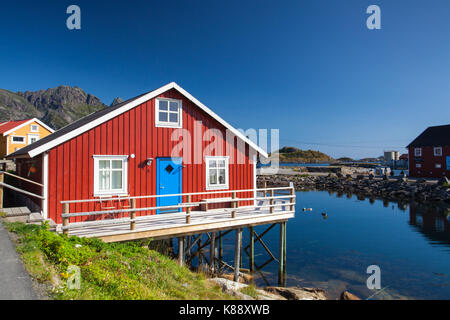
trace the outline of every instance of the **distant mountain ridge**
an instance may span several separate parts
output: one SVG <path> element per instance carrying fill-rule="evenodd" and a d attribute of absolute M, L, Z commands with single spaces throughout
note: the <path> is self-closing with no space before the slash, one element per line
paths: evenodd
<path fill-rule="evenodd" d="M 107 107 L 100 99 L 93 95 L 85 92 L 82 88 L 61 85 L 55 88 L 50 88 L 46 90 L 18 92 L 16 93 L 6 90 L 0 89 L 0 121 L 11 120 L 18 120 L 36 117 L 55 129 L 58 129 L 80 118 L 104 108 Z"/>

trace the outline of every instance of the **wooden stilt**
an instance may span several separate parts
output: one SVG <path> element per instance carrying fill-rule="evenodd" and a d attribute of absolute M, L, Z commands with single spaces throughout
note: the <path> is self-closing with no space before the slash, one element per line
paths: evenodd
<path fill-rule="evenodd" d="M 240 263 L 240 256 L 241 242 L 242 232 L 240 228 L 236 229 L 236 234 L 235 253 L 235 258 L 234 277 L 234 281 L 238 282 L 239 281 Z"/>
<path fill-rule="evenodd" d="M 249 237 L 250 245 L 249 264 L 249 266 L 250 272 L 254 272 L 254 229 L 255 228 L 251 227 L 249 229 L 249 233 L 250 239 Z"/>
<path fill-rule="evenodd" d="M 178 263 L 181 267 L 184 263 L 184 237 L 179 237 L 178 240 Z"/>
<path fill-rule="evenodd" d="M 279 224 L 280 226 L 280 237 L 279 258 L 279 265 L 278 278 L 278 282 L 280 286 L 285 286 L 285 254 L 286 252 L 285 248 L 286 242 L 285 244 L 286 239 L 285 234 L 286 228 L 286 224 L 287 223 L 283 222 Z"/>
<path fill-rule="evenodd" d="M 211 233 L 210 250 L 210 269 L 212 274 L 214 274 L 215 270 L 216 251 L 215 245 L 216 247 L 216 233 L 214 232 Z"/>

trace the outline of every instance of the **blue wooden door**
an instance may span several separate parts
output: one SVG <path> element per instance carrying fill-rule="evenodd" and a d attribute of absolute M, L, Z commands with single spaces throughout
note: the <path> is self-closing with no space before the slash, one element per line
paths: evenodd
<path fill-rule="evenodd" d="M 182 158 L 157 158 L 157 195 L 178 194 L 182 193 Z M 171 196 L 169 197 L 157 197 L 157 206 L 164 206 L 177 205 L 182 202 L 182 196 Z M 181 207 L 180 209 L 164 210 L 157 210 L 157 214 L 163 213 L 176 212 L 181 211 Z"/>

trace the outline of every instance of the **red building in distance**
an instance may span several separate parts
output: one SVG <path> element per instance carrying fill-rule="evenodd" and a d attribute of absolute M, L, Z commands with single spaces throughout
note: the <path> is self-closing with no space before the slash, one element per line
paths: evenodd
<path fill-rule="evenodd" d="M 450 177 L 450 125 L 442 125 L 428 128 L 413 141 L 408 145 L 409 157 L 409 175 L 412 177 L 437 178 L 446 177 Z"/>

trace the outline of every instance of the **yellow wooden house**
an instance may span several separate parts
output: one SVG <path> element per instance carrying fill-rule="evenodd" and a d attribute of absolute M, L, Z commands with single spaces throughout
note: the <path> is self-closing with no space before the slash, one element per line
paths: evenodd
<path fill-rule="evenodd" d="M 35 118 L 31 119 L 19 120 L 0 122 L 0 160 L 9 154 L 14 152 L 21 148 L 33 143 L 54 132 L 55 131 L 41 121 Z"/>

